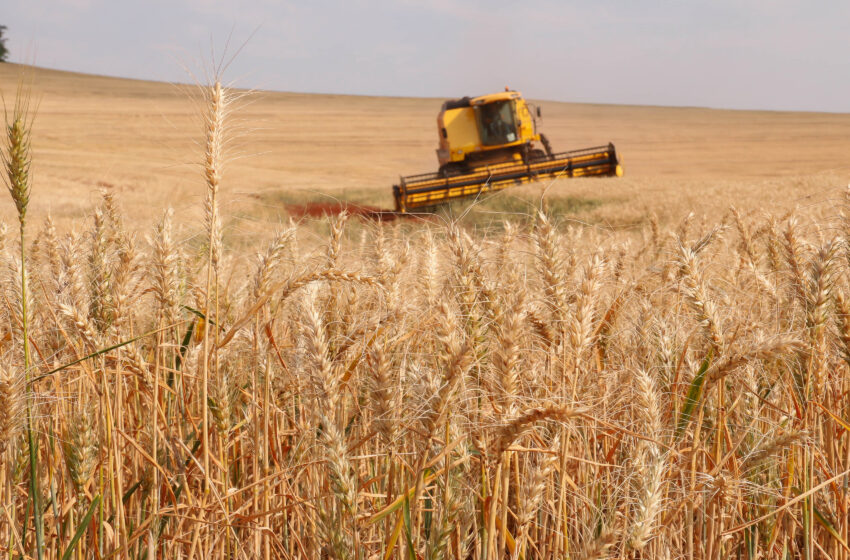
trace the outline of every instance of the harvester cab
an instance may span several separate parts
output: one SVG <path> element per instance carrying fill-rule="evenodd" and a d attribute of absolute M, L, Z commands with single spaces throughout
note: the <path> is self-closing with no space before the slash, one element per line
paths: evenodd
<path fill-rule="evenodd" d="M 471 164 L 519 159 L 525 147 L 541 139 L 536 133 L 536 125 L 527 104 L 518 91 L 507 91 L 494 94 L 445 102 L 437 120 L 440 133 L 440 145 L 437 152 L 442 171 L 457 174 L 470 169 Z"/>
<path fill-rule="evenodd" d="M 506 91 L 472 98 L 468 97 L 444 102 L 437 119 L 439 142 L 437 156 L 440 166 L 438 172 L 404 177 L 393 188 L 397 212 L 404 212 L 503 189 L 511 185 L 549 178 L 597 175 L 622 176 L 622 169 L 613 145 L 554 154 L 546 137 L 538 133 L 535 116 L 540 114 L 539 106 L 533 113 L 521 92 L 506 89 Z"/>

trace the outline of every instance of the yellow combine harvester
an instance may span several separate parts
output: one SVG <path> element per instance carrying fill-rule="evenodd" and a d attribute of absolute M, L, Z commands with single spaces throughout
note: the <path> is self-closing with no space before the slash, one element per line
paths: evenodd
<path fill-rule="evenodd" d="M 613 144 L 554 154 L 545 136 L 538 133 L 535 116 L 520 92 L 506 89 L 506 91 L 479 97 L 445 101 L 437 118 L 440 143 L 437 154 L 440 165 L 439 172 L 402 177 L 399 184 L 392 186 L 397 212 L 406 212 L 414 209 L 434 206 L 454 200 L 500 190 L 512 185 L 551 178 L 593 176 L 622 176 L 623 171 Z M 540 111 L 537 107 L 536 117 L 540 117 Z M 543 149 L 537 148 L 538 141 Z"/>

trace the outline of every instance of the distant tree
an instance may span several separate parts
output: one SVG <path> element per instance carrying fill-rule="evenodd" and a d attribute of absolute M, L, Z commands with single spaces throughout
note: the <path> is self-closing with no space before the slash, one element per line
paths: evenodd
<path fill-rule="evenodd" d="M 7 26 L 0 25 L 0 62 L 6 62 L 7 57 L 8 55 L 8 51 L 5 45 L 6 40 L 3 36 Z"/>

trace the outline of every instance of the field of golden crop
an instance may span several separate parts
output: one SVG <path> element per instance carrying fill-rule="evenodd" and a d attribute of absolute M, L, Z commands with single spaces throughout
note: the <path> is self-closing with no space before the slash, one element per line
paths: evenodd
<path fill-rule="evenodd" d="M 830 207 L 836 191 L 850 180 L 850 115 L 713 110 L 709 109 L 595 105 L 542 102 L 542 128 L 558 151 L 614 143 L 623 158 L 626 175 L 621 179 L 557 181 L 550 189 L 550 197 L 570 199 L 571 219 L 619 229 L 647 225 L 653 212 L 663 224 L 673 224 L 691 212 L 714 219 L 734 204 L 746 211 L 764 209 L 779 213 L 792 208 Z M 232 137 L 221 204 L 231 239 L 251 236 L 285 219 L 287 203 L 336 197 L 392 208 L 391 185 L 402 175 L 436 171 L 436 116 L 443 99 L 411 99 L 256 92 L 237 104 L 230 127 Z M 88 217 L 102 186 L 109 185 L 129 213 L 130 225 L 148 228 L 168 204 L 188 223 L 199 218 L 203 193 L 199 191 L 199 102 L 189 87 L 42 70 L 34 72 L 33 93 L 39 103 L 33 142 L 35 157 L 33 212 L 41 222 L 49 211 L 62 231 Z M 522 207 L 529 213 L 540 195 L 540 186 L 528 186 L 501 194 L 485 210 Z M 4 63 L 0 67 L 0 92 L 8 102 L 13 98 L 21 67 Z M 0 218 L 7 220 L 13 216 L 8 206 L 0 208 Z"/>
<path fill-rule="evenodd" d="M 15 106 L 14 66 L 0 65 L 6 111 L 2 150 L 7 203 L 2 207 L 0 375 L 0 553 L 11 558 L 593 559 L 850 558 L 850 199 L 846 190 L 850 116 L 544 104 L 545 127 L 554 145 L 567 148 L 614 141 L 624 157 L 628 178 L 566 181 L 514 190 L 419 221 L 363 222 L 347 215 L 290 222 L 289 205 L 332 197 L 389 206 L 393 175 L 432 169 L 433 118 L 440 101 L 231 92 L 37 71 L 33 88 L 34 125 Z"/>

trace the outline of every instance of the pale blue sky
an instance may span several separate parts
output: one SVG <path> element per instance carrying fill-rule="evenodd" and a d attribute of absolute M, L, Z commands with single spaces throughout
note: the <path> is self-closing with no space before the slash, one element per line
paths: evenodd
<path fill-rule="evenodd" d="M 34 61 L 40 66 L 110 75 L 170 81 L 189 81 L 181 63 L 195 68 L 209 58 L 211 44 L 220 51 L 232 31 L 231 51 L 248 40 L 225 76 L 241 87 L 289 91 L 437 97 L 455 97 L 499 90 L 507 84 L 533 98 L 585 102 L 850 112 L 850 2 L 843 0 L 696 0 L 692 1 L 632 0 L 563 1 L 549 0 L 399 0 L 315 0 L 290 1 L 182 0 L 1 0 L 0 23 L 6 25 L 12 62 Z"/>

